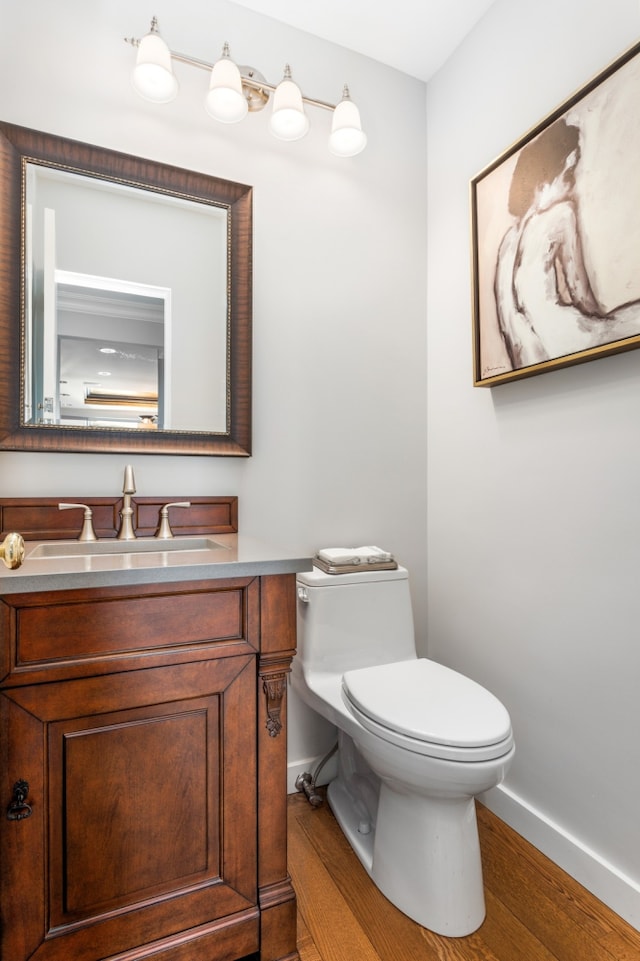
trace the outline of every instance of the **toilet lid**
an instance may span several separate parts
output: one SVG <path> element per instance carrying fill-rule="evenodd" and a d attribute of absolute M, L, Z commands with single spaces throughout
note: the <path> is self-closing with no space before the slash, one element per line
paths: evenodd
<path fill-rule="evenodd" d="M 509 714 L 500 701 L 482 686 L 464 675 L 428 659 L 418 659 L 353 670 L 343 675 L 343 693 L 348 704 L 364 723 L 370 718 L 377 733 L 393 735 L 389 739 L 403 743 L 406 738 L 424 745 L 423 753 L 430 753 L 428 745 L 434 745 L 436 756 L 466 759 L 472 759 L 475 751 L 484 758 L 500 756 L 510 749 L 512 737 Z"/>

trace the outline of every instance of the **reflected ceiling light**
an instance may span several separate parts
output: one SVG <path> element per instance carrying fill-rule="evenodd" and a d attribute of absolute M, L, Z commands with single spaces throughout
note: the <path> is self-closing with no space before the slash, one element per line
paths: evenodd
<path fill-rule="evenodd" d="M 171 55 L 168 47 L 159 34 L 158 29 L 157 18 L 153 17 L 151 24 L 150 31 L 142 40 L 137 42 L 138 50 L 136 65 L 133 72 L 132 81 L 135 89 L 142 97 L 153 102 L 162 103 L 170 102 L 176 97 L 178 90 L 178 83 L 172 70 Z"/>
<path fill-rule="evenodd" d="M 159 103 L 168 102 L 176 96 L 179 86 L 171 68 L 173 60 L 210 72 L 209 89 L 205 97 L 205 107 L 210 116 L 223 123 L 239 123 L 247 114 L 261 110 L 273 95 L 272 113 L 269 122 L 270 132 L 277 138 L 284 141 L 302 140 L 309 128 L 309 121 L 304 108 L 305 104 L 332 112 L 332 123 L 329 145 L 330 152 L 338 157 L 353 157 L 364 149 L 367 139 L 362 129 L 359 110 L 351 100 L 346 84 L 341 102 L 337 105 L 304 96 L 292 77 L 290 67 L 286 65 L 282 81 L 277 85 L 270 84 L 254 67 L 238 67 L 230 57 L 229 46 L 225 42 L 221 58 L 214 65 L 170 50 L 159 35 L 157 21 L 154 16 L 149 34 L 141 40 L 126 37 L 126 42 L 139 49 L 133 77 L 134 88 L 144 98 Z"/>

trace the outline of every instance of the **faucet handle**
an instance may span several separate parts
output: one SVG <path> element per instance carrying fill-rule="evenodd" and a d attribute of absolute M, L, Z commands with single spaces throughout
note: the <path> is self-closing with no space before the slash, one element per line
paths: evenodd
<path fill-rule="evenodd" d="M 78 540 L 83 542 L 98 541 L 93 527 L 92 516 L 93 516 L 92 509 L 87 505 L 79 503 L 58 503 L 59 510 L 78 509 L 84 509 L 84 514 L 83 525 Z"/>
<path fill-rule="evenodd" d="M 161 509 L 160 514 L 160 523 L 156 537 L 159 539 L 170 539 L 174 536 L 169 523 L 169 508 L 174 507 L 183 508 L 187 508 L 191 506 L 191 501 L 183 501 L 181 502 L 173 502 L 165 504 Z"/>

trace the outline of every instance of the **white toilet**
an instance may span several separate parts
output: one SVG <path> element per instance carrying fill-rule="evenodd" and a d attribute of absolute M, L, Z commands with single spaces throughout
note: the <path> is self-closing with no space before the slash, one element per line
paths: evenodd
<path fill-rule="evenodd" d="M 298 652 L 293 663 L 291 683 L 304 702 L 339 728 L 338 776 L 328 787 L 328 801 L 343 831 L 374 883 L 395 906 L 423 926 L 445 936 L 460 937 L 474 932 L 484 920 L 485 908 L 474 796 L 502 782 L 515 752 L 509 714 L 499 700 L 476 682 L 440 664 L 416 655 L 407 569 L 327 574 L 318 569 L 298 574 Z"/>

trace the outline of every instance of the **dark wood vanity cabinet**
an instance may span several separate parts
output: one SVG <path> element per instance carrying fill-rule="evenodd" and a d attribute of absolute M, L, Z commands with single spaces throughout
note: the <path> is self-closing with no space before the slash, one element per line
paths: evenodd
<path fill-rule="evenodd" d="M 6 595 L 0 602 L 1 657 L 0 752 L 2 778 L 0 944 L 1 961 L 228 961 L 248 957 L 268 961 L 296 960 L 296 902 L 286 866 L 286 678 L 295 644 L 295 574 L 211 581 Z"/>

